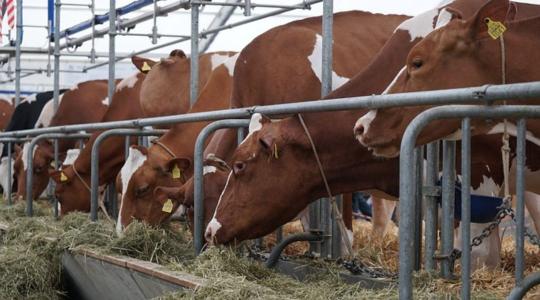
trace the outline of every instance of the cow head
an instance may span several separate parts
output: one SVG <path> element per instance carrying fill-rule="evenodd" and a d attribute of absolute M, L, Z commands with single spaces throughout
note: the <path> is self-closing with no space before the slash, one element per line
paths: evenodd
<path fill-rule="evenodd" d="M 45 189 L 47 187 L 49 180 L 48 170 L 53 159 L 52 145 L 48 142 L 42 142 L 34 147 L 33 160 L 33 174 L 32 195 L 32 199 L 37 199 Z M 26 199 L 26 171 L 28 167 L 27 156 L 29 149 L 29 143 L 25 143 L 22 150 L 17 156 L 14 167 L 15 173 L 17 180 L 17 195 L 19 198 Z"/>
<path fill-rule="evenodd" d="M 219 198 L 213 217 L 207 227 L 205 235 L 207 240 L 219 243 L 229 243 L 262 236 L 269 233 L 279 226 L 294 218 L 309 202 L 305 195 L 311 193 L 315 187 L 303 183 L 320 175 L 317 170 L 310 145 L 304 132 L 299 125 L 297 118 L 290 118 L 275 123 L 256 113 L 251 119 L 249 136 L 239 145 L 232 158 L 232 169 L 227 176 L 223 191 Z M 298 199 L 292 203 L 290 199 Z"/>
<path fill-rule="evenodd" d="M 189 88 L 189 80 L 180 80 L 179 78 L 184 77 L 189 75 L 189 68 L 190 64 L 185 55 L 181 50 L 173 50 L 167 58 L 163 58 L 158 62 L 152 66 L 151 70 L 148 71 L 145 80 L 142 84 L 140 93 L 141 101 L 141 108 L 145 116 L 155 116 L 176 114 L 187 111 L 188 107 L 184 107 L 182 101 L 182 95 L 187 95 Z"/>
<path fill-rule="evenodd" d="M 156 186 L 162 186 L 169 187 L 183 184 L 186 179 L 186 170 L 190 167 L 191 163 L 190 159 L 178 158 L 170 159 L 170 154 L 159 145 L 154 145 L 148 149 L 140 146 L 131 146 L 125 165 L 121 168 L 120 179 L 122 186 L 122 199 L 117 226 L 117 231 L 121 232 L 124 227 L 131 223 L 132 219 L 140 220 L 152 225 L 157 225 L 173 213 L 178 205 L 171 207 L 169 203 L 161 203 L 159 199 L 155 198 L 153 193 Z"/>
<path fill-rule="evenodd" d="M 387 89 L 388 93 L 397 93 L 457 88 L 475 86 L 486 84 L 500 84 L 502 79 L 501 70 L 501 50 L 500 41 L 492 38 L 488 35 L 488 20 L 504 22 L 513 19 L 515 12 L 514 5 L 506 0 L 492 0 L 486 4 L 470 19 L 466 21 L 462 20 L 460 15 L 454 15 L 454 20 L 447 25 L 433 32 L 412 48 L 407 58 L 406 65 Z M 420 113 L 431 107 L 427 106 L 416 106 L 412 107 L 400 107 L 379 109 L 371 111 L 358 120 L 354 129 L 357 139 L 365 146 L 372 149 L 375 155 L 387 157 L 393 157 L 398 155 L 402 136 L 408 124 Z M 459 128 L 460 120 L 445 120 L 433 122 L 423 130 L 417 140 L 418 144 L 423 144 L 455 133 Z M 476 124 L 475 129 L 478 134 L 489 129 L 484 124 Z"/>
<path fill-rule="evenodd" d="M 79 211 L 86 212 L 90 211 L 90 193 L 89 189 L 90 181 L 89 175 L 80 171 L 75 171 L 73 167 L 77 163 L 76 159 L 80 153 L 79 149 L 69 149 L 66 158 L 60 170 L 49 169 L 49 175 L 56 182 L 55 191 L 55 196 L 58 200 L 60 217 L 72 211 Z"/>

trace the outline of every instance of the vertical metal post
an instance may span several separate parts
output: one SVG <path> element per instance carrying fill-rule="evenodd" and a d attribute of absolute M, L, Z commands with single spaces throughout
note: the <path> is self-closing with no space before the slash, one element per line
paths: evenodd
<path fill-rule="evenodd" d="M 191 49 L 190 72 L 190 103 L 192 107 L 196 101 L 198 96 L 199 72 L 199 63 L 198 59 L 199 53 L 199 10 L 200 6 L 197 4 L 191 4 Z"/>
<path fill-rule="evenodd" d="M 470 178 L 471 174 L 470 165 L 471 141 L 471 130 L 470 118 L 464 118 L 462 121 L 462 133 L 461 156 L 461 174 L 462 178 L 461 183 L 461 224 L 462 246 L 461 267 L 462 265 L 461 276 L 462 281 L 461 294 L 461 299 L 470 299 L 470 292 L 471 286 L 470 277 L 471 273 L 470 256 L 471 256 L 470 249 L 471 239 L 470 235 L 471 207 L 470 190 L 471 182 Z"/>
<path fill-rule="evenodd" d="M 329 94 L 332 90 L 333 51 L 332 47 L 333 39 L 333 0 L 323 0 L 322 35 L 323 40 L 322 45 L 322 71 L 321 86 L 321 97 L 324 97 Z M 314 208 L 319 207 L 320 210 L 318 214 L 314 211 L 317 216 L 319 224 L 324 236 L 321 243 L 321 256 L 326 258 L 330 253 L 331 248 L 329 244 L 330 240 L 329 235 L 330 235 L 331 213 L 329 202 L 332 199 L 324 199 L 322 200 L 317 200 L 321 203 Z"/>
<path fill-rule="evenodd" d="M 415 203 L 414 207 L 415 211 L 415 239 L 414 246 L 415 250 L 414 265 L 415 270 L 419 271 L 421 266 L 422 250 L 421 252 L 422 246 L 422 197 L 423 175 L 423 145 L 416 148 L 414 153 L 415 157 L 415 180 L 416 184 L 415 199 Z"/>
<path fill-rule="evenodd" d="M 437 197 L 431 193 L 435 193 L 434 188 L 439 176 L 439 169 L 438 165 L 439 159 L 439 141 L 433 142 L 427 145 L 427 152 L 426 159 L 427 157 L 426 176 L 426 184 L 431 190 L 429 194 L 425 196 L 425 243 L 424 266 L 427 271 L 435 271 L 436 267 L 436 262 L 434 259 L 435 252 L 437 248 L 438 228 L 438 212 Z"/>
<path fill-rule="evenodd" d="M 21 72 L 21 46 L 23 35 L 23 26 L 22 22 L 23 16 L 23 9 L 22 0 L 17 0 L 16 5 L 16 65 L 15 96 L 15 105 L 18 105 L 20 102 L 20 94 Z"/>
<path fill-rule="evenodd" d="M 524 202 L 525 184 L 525 179 L 524 175 L 526 155 L 525 149 L 526 149 L 526 119 L 519 119 L 517 125 L 517 150 L 516 189 L 517 202 L 516 205 L 516 216 L 517 220 L 515 237 L 516 241 L 516 253 L 515 264 L 516 268 L 515 270 L 516 286 L 521 286 L 523 282 L 525 265 L 524 256 L 524 245 L 525 223 L 525 206 Z"/>
<path fill-rule="evenodd" d="M 60 71 L 60 32 L 61 4 L 61 0 L 55 0 L 55 8 L 54 31 L 54 50 L 53 57 L 54 55 L 53 86 L 53 107 L 55 112 L 57 111 L 59 104 L 59 99 Z M 59 166 L 59 153 L 58 155 L 59 147 L 58 140 L 55 139 L 53 142 L 53 153 L 55 170 L 58 170 Z M 54 207 L 55 211 L 57 210 L 58 200 L 52 192 L 51 194 L 53 198 Z M 53 183 L 52 183 L 54 188 L 54 181 Z M 58 215 L 55 213 L 55 217 Z"/>
<path fill-rule="evenodd" d="M 156 44 L 158 39 L 157 34 L 158 29 L 157 28 L 157 12 L 158 8 L 157 3 L 158 0 L 154 0 L 153 3 L 153 18 L 152 37 L 152 44 Z"/>
<path fill-rule="evenodd" d="M 115 49 L 116 27 L 116 6 L 115 0 L 110 0 L 109 15 L 109 66 L 108 89 L 108 98 L 109 104 L 111 104 L 115 90 Z M 117 205 L 116 200 L 116 194 L 115 181 L 107 185 L 106 195 L 107 201 L 113 208 L 113 214 L 115 214 Z M 97 210 L 95 215 L 97 216 Z"/>
<path fill-rule="evenodd" d="M 125 139 L 124 144 L 124 148 L 125 154 L 124 156 L 126 160 L 127 160 L 127 159 L 129 155 L 129 151 L 131 142 L 131 138 L 130 136 L 126 136 Z"/>
<path fill-rule="evenodd" d="M 245 0 L 244 11 L 244 16 L 251 16 L 251 0 Z"/>
<path fill-rule="evenodd" d="M 454 234 L 454 212 L 455 190 L 455 151 L 456 145 L 455 141 L 443 141 L 443 165 L 442 188 L 442 210 L 441 243 L 442 247 L 441 251 L 443 255 L 450 255 L 454 248 L 453 242 Z M 453 265 L 449 258 L 442 261 L 441 273 L 443 277 L 448 279 L 452 277 Z"/>
<path fill-rule="evenodd" d="M 95 17 L 96 19 L 95 10 L 95 0 L 92 0 L 91 3 L 91 8 L 90 6 L 92 17 L 91 36 L 91 46 L 90 57 L 90 61 L 93 65 L 95 62 L 96 57 L 95 50 Z"/>
<path fill-rule="evenodd" d="M 7 201 L 8 205 L 12 205 L 12 187 L 13 183 L 12 164 L 12 142 L 7 142 L 7 146 L 8 152 L 7 156 L 8 162 L 7 169 L 8 167 L 7 175 L 8 175 L 6 195 L 7 195 Z"/>
<path fill-rule="evenodd" d="M 341 238 L 342 234 L 347 234 L 345 233 L 341 233 L 339 226 L 336 219 L 333 214 L 331 227 L 332 231 L 332 239 L 331 243 L 332 251 L 332 259 L 336 259 L 340 257 L 341 255 L 341 250 L 342 243 Z M 339 195 L 334 198 L 336 198 L 337 206 L 338 210 L 343 214 L 343 195 Z"/>

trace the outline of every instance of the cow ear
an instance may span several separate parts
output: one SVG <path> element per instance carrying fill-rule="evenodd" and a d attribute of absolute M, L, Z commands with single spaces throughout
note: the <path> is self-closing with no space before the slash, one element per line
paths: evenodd
<path fill-rule="evenodd" d="M 168 173 L 171 173 L 173 179 L 179 179 L 183 178 L 183 174 L 186 170 L 190 168 L 191 164 L 191 160 L 187 158 L 173 158 L 167 162 L 166 166 L 165 166 Z"/>
<path fill-rule="evenodd" d="M 446 7 L 443 9 L 451 15 L 451 20 L 458 19 L 458 20 L 462 20 L 463 18 L 463 13 L 459 10 L 455 8 L 450 7 Z M 441 18 L 441 14 L 439 14 L 439 18 Z"/>
<path fill-rule="evenodd" d="M 492 0 L 482 6 L 471 20 L 470 25 L 472 30 L 471 34 L 476 37 L 481 36 L 488 35 L 488 29 L 492 27 L 490 35 L 494 38 L 498 38 L 505 29 L 501 28 L 499 24 L 503 25 L 508 22 L 514 20 L 516 12 L 516 5 L 507 0 Z"/>
<path fill-rule="evenodd" d="M 187 57 L 185 53 L 181 50 L 179 49 L 175 49 L 170 52 L 169 56 L 172 57 L 176 56 L 181 58 L 185 58 Z"/>
<path fill-rule="evenodd" d="M 156 63 L 156 62 L 150 59 L 145 58 L 137 56 L 134 56 L 131 58 L 132 62 L 139 71 L 145 74 L 149 72 Z"/>
<path fill-rule="evenodd" d="M 70 182 L 71 180 L 71 178 L 67 176 L 65 172 L 62 170 L 49 170 L 49 174 L 52 179 L 58 184 L 65 184 Z"/>
<path fill-rule="evenodd" d="M 14 147 L 15 158 L 16 157 L 18 157 L 22 152 L 22 148 L 19 144 L 15 144 Z"/>

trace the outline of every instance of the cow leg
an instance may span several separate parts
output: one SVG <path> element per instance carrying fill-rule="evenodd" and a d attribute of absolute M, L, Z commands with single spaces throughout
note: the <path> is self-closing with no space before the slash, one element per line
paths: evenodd
<path fill-rule="evenodd" d="M 391 220 L 392 215 L 394 210 L 396 206 L 396 202 L 372 196 L 372 211 L 373 237 L 378 238 L 383 237 L 386 233 L 388 225 Z"/>
<path fill-rule="evenodd" d="M 472 248 L 471 255 L 471 267 L 472 271 L 483 267 L 484 266 L 490 269 L 496 268 L 500 261 L 501 240 L 499 234 L 499 227 L 495 227 L 497 228 L 478 246 Z M 471 223 L 471 239 L 480 235 L 482 231 L 487 225 L 483 223 Z M 457 249 L 462 249 L 462 244 L 461 227 L 464 223 L 460 223 L 457 233 L 457 237 L 455 241 L 455 245 Z"/>
<path fill-rule="evenodd" d="M 538 195 L 534 193 L 526 191 L 525 194 L 525 204 L 531 218 L 535 227 L 536 232 L 540 234 L 540 195 Z"/>

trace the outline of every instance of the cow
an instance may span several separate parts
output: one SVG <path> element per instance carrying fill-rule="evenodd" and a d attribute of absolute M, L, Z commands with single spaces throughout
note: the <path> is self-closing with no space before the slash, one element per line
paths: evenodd
<path fill-rule="evenodd" d="M 487 84 L 500 84 L 504 75 L 506 83 L 534 81 L 540 79 L 540 73 L 536 68 L 528 67 L 530 62 L 540 58 L 538 51 L 533 50 L 540 46 L 540 40 L 536 34 L 540 25 L 539 17 L 527 18 L 527 17 L 540 15 L 540 6 L 516 3 L 505 0 L 492 0 L 487 3 L 470 19 L 464 21 L 465 16 L 457 11 L 453 12 L 453 21 L 445 27 L 433 32 L 416 45 L 409 53 L 406 64 L 388 89 L 389 93 L 420 91 L 476 86 Z M 413 106 L 372 110 L 359 119 L 354 129 L 357 139 L 364 145 L 372 149 L 375 155 L 389 157 L 398 155 L 401 139 L 406 127 L 413 118 L 430 106 Z M 422 130 L 416 141 L 419 145 L 456 133 L 460 127 L 460 121 L 455 119 L 432 122 Z M 489 37 L 486 22 L 488 18 L 493 21 L 504 22 L 508 29 L 504 34 L 506 75 L 501 74 L 501 49 L 500 40 Z M 501 133 L 504 127 L 501 123 L 482 120 L 473 120 L 471 125 L 473 129 L 473 134 L 492 133 Z M 529 122 L 530 137 L 539 145 L 540 127 L 537 122 Z M 538 99 L 515 102 L 510 100 L 505 103 L 533 104 L 538 103 Z M 510 133 L 515 134 L 515 125 L 510 123 Z"/>
<path fill-rule="evenodd" d="M 260 35 L 241 51 L 237 59 L 230 107 L 234 108 L 316 99 L 320 97 L 321 59 L 322 50 L 321 17 L 315 17 L 289 23 L 272 29 Z M 335 14 L 333 82 L 334 88 L 339 86 L 368 64 L 371 59 L 384 43 L 395 27 L 407 17 L 394 15 L 380 15 L 354 11 Z M 130 222 L 129 217 L 151 214 L 149 208 L 156 176 L 148 173 L 149 178 L 137 183 L 137 191 L 132 193 L 128 192 L 124 197 L 126 205 L 131 202 L 140 204 L 140 213 L 134 212 L 122 215 L 119 230 Z M 187 166 L 180 172 L 189 178 L 193 172 L 191 163 L 196 132 L 190 134 L 192 141 L 186 148 L 170 151 L 178 155 L 166 162 L 167 154 L 162 150 L 161 166 Z M 154 204 L 154 208 L 151 212 L 160 216 L 155 220 L 163 220 L 165 217 L 159 202 Z M 221 144 L 224 148 L 236 144 L 236 137 L 233 135 Z M 168 142 L 167 147 L 178 147 L 172 142 Z M 140 196 L 135 199 L 128 200 L 136 194 Z M 270 53 L 281 53 L 277 57 Z M 142 180 L 139 175 L 136 180 Z M 159 140 L 166 140 L 165 136 Z M 145 221 L 150 221 L 146 216 Z M 291 40 L 296 41 L 292 45 Z"/>
<path fill-rule="evenodd" d="M 8 99 L 2 98 L 0 98 L 0 131 L 4 131 L 6 128 L 9 122 L 14 111 L 14 106 L 12 101 Z"/>
<path fill-rule="evenodd" d="M 205 234 L 207 239 L 219 243 L 230 243 L 259 236 L 270 232 L 296 213 L 310 201 L 298 201 L 307 195 L 314 195 L 310 199 L 326 195 L 307 135 L 298 118 L 294 117 L 275 123 L 264 121 L 245 143 L 238 148 L 233 158 L 234 162 L 212 220 L 208 226 Z M 398 163 L 396 159 L 380 160 L 372 158 L 368 150 L 351 142 L 352 136 L 347 131 L 347 126 L 353 126 L 356 120 L 354 112 L 304 114 L 304 120 L 315 143 L 333 194 L 349 191 L 374 188 L 391 195 L 397 196 Z M 434 19 L 432 14 L 427 14 L 429 22 L 418 22 L 428 27 L 421 31 L 418 26 L 409 25 L 419 20 L 407 21 L 408 26 L 400 26 L 378 56 L 364 72 L 359 74 L 348 83 L 327 97 L 332 98 L 349 97 L 383 92 L 390 82 L 392 75 L 386 75 L 387 81 L 374 81 L 369 79 L 375 77 L 382 77 L 380 70 L 397 69 L 403 64 L 399 59 L 390 59 L 393 51 L 404 58 L 409 48 L 417 42 L 419 32 L 428 32 L 450 20 L 447 14 L 452 7 L 439 8 L 439 17 Z M 402 48 L 398 47 L 399 34 L 403 30 L 410 38 Z M 482 182 L 473 181 L 473 188 L 478 188 Z M 279 160 L 272 154 L 279 150 Z M 457 2 L 452 4 L 470 5 L 469 3 Z M 367 109 L 359 112 L 367 113 Z M 426 14 L 421 15 L 424 19 Z"/>
<path fill-rule="evenodd" d="M 155 141 L 152 146 L 147 149 L 143 147 L 133 147 L 120 174 L 120 182 L 122 186 L 122 201 L 120 208 L 117 228 L 119 232 L 135 218 L 153 225 L 161 223 L 175 211 L 177 206 L 169 212 L 162 210 L 163 205 L 153 199 L 153 191 L 156 186 L 172 186 L 178 181 L 183 182 L 190 173 L 178 169 L 182 174 L 177 177 L 172 175 L 171 170 L 176 167 L 185 170 L 189 170 L 193 153 L 193 146 L 199 133 L 209 122 L 197 122 L 195 123 L 176 124 L 164 135 Z M 211 67 L 213 71 L 199 95 L 198 99 L 189 111 L 190 113 L 222 109 L 229 107 L 234 67 L 238 55 L 231 52 L 214 53 L 209 59 L 218 64 Z M 150 76 L 166 78 L 172 76 L 167 69 L 154 68 L 147 74 Z M 147 92 L 147 97 L 160 96 L 159 91 L 154 92 Z M 153 87 L 144 82 L 143 87 L 146 91 L 150 91 Z M 163 90 L 162 84 L 157 84 L 156 89 Z M 226 55 L 229 59 L 221 60 L 222 55 Z M 181 157 L 170 162 L 170 158 Z M 167 83 L 175 85 L 174 83 L 164 79 Z"/>
<path fill-rule="evenodd" d="M 191 59 L 187 57 L 182 50 L 176 49 L 170 53 L 169 57 L 160 59 L 159 63 L 149 62 L 143 62 L 140 69 L 144 69 L 147 74 L 145 81 L 141 88 L 140 95 L 140 100 L 142 112 L 145 117 L 153 117 L 169 115 L 174 115 L 184 113 L 190 109 L 190 102 L 184 100 L 190 98 L 190 67 Z M 225 62 L 231 56 L 235 54 L 232 52 L 212 52 L 199 55 L 199 76 L 198 84 L 202 91 L 214 70 Z"/>
<path fill-rule="evenodd" d="M 99 122 L 102 118 L 109 104 L 107 99 L 108 83 L 106 80 L 93 80 L 80 83 L 68 90 L 59 97 L 58 110 L 54 112 L 54 104 L 51 100 L 45 105 L 34 127 L 41 128 L 55 126 Z M 39 197 L 46 187 L 49 180 L 48 168 L 54 159 L 54 146 L 52 142 L 48 140 L 42 140 L 34 147 L 33 160 L 33 176 L 32 199 Z M 17 179 L 17 196 L 22 199 L 26 199 L 26 172 L 28 164 L 26 156 L 30 142 L 26 142 L 16 160 L 14 167 L 15 175 Z M 67 150 L 76 147 L 77 140 L 70 139 L 61 139 L 58 142 L 59 159 L 63 160 Z"/>
<path fill-rule="evenodd" d="M 47 92 L 33 94 L 22 100 L 20 104 L 16 106 L 9 122 L 4 131 L 8 132 L 33 128 L 40 115 L 42 110 L 46 103 L 50 101 L 53 97 L 53 91 L 49 91 Z M 8 189 L 8 184 L 9 180 L 8 175 L 8 147 L 2 146 L 2 153 L 0 157 L 0 175 L 2 188 L 4 192 L 4 198 L 6 197 L 6 193 Z M 11 174 L 15 173 L 13 168 L 15 159 L 12 155 L 11 170 Z M 58 92 L 62 94 L 67 90 L 63 89 Z M 12 147 L 12 152 L 15 151 L 15 147 Z"/>

